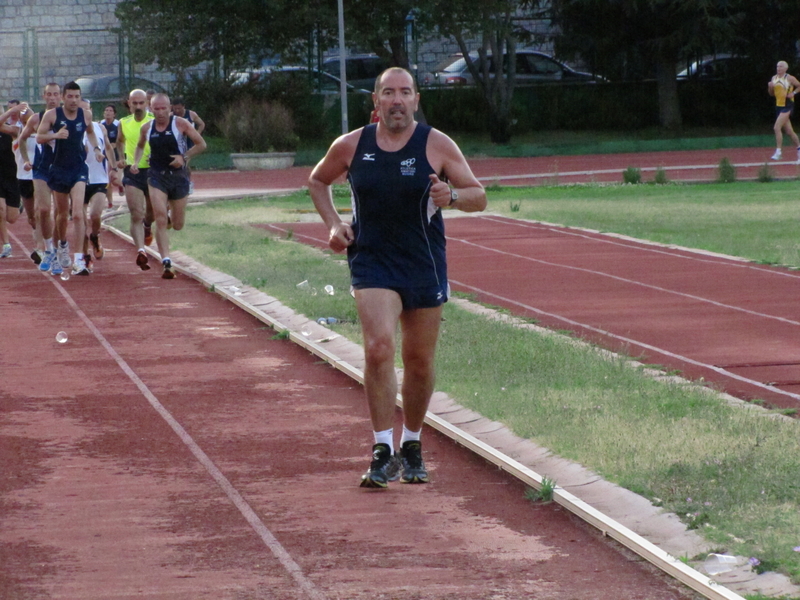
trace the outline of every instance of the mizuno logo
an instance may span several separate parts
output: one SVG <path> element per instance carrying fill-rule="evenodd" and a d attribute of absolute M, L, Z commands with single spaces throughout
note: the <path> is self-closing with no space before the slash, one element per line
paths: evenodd
<path fill-rule="evenodd" d="M 365 153 L 362 159 L 362 160 L 367 161 L 375 161 L 375 153 Z"/>

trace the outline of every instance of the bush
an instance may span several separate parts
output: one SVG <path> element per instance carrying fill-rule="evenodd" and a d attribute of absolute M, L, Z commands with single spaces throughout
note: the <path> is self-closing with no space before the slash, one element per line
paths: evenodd
<path fill-rule="evenodd" d="M 723 183 L 731 183 L 736 181 L 736 172 L 735 168 L 727 157 L 723 157 L 720 162 L 719 167 L 718 182 Z"/>
<path fill-rule="evenodd" d="M 642 177 L 641 170 L 637 168 L 633 167 L 628 167 L 623 173 L 623 182 L 629 184 L 638 184 L 642 182 Z"/>
<path fill-rule="evenodd" d="M 657 167 L 654 178 L 654 183 L 660 185 L 667 184 L 669 181 L 665 169 L 662 167 Z"/>
<path fill-rule="evenodd" d="M 248 152 L 283 152 L 296 150 L 299 140 L 298 136 L 294 133 L 294 125 L 292 117 L 288 109 L 278 102 L 271 102 L 243 99 L 226 109 L 219 124 L 219 128 L 230 144 L 232 150 L 237 153 Z"/>
<path fill-rule="evenodd" d="M 765 163 L 760 167 L 758 172 L 757 179 L 759 182 L 766 183 L 773 182 L 774 178 L 772 170 L 769 164 Z"/>

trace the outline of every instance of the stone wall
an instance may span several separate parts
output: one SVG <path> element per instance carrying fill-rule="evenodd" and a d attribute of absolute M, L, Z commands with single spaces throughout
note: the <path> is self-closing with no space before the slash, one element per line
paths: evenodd
<path fill-rule="evenodd" d="M 114 13 L 116 0 L 0 0 L 0 101 L 15 98 L 36 102 L 40 99 L 42 87 L 48 82 L 54 81 L 62 85 L 81 76 L 119 72 L 119 39 L 110 29 L 119 25 Z M 157 81 L 162 81 L 167 77 L 151 68 L 137 68 L 136 73 Z"/>

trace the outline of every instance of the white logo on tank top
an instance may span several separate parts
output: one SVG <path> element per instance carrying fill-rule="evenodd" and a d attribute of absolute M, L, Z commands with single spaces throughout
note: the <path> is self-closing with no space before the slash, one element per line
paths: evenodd
<path fill-rule="evenodd" d="M 362 160 L 367 161 L 375 161 L 375 153 L 365 153 L 362 159 Z"/>
<path fill-rule="evenodd" d="M 401 164 L 400 172 L 401 170 L 401 175 L 408 176 L 413 176 L 417 169 L 413 166 L 416 162 L 416 158 L 410 158 L 405 160 L 401 161 L 400 166 Z"/>

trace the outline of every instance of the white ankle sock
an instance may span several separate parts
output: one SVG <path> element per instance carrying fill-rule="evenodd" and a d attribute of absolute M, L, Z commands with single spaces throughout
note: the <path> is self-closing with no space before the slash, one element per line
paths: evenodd
<path fill-rule="evenodd" d="M 419 441 L 421 436 L 421 431 L 414 432 L 406 428 L 405 424 L 403 427 L 401 439 L 400 443 L 401 449 L 403 444 L 407 441 Z"/>
<path fill-rule="evenodd" d="M 382 443 L 388 445 L 392 453 L 394 452 L 393 441 L 393 429 L 389 429 L 382 431 L 374 431 L 374 444 Z"/>

